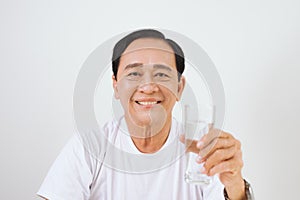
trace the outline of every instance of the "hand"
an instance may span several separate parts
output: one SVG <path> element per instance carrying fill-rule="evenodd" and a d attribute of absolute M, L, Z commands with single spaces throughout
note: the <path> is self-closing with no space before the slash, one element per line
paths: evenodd
<path fill-rule="evenodd" d="M 243 178 L 241 172 L 243 165 L 241 146 L 241 143 L 230 134 L 220 130 L 216 129 L 211 129 L 208 133 L 203 136 L 199 141 L 192 141 L 190 146 L 187 151 L 191 151 L 199 155 L 197 161 L 199 164 L 204 162 L 204 167 L 202 172 L 210 176 L 218 174 L 220 180 L 225 187 L 227 192 L 230 199 L 245 199 L 245 194 L 244 183 Z M 182 137 L 180 141 L 184 141 L 184 137 Z"/>

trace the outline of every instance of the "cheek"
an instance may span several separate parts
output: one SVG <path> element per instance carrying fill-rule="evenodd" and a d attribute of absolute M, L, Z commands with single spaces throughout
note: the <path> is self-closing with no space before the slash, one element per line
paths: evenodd
<path fill-rule="evenodd" d="M 163 84 L 161 83 L 159 84 L 161 92 L 162 92 L 168 102 L 176 102 L 176 100 L 179 96 L 178 89 L 178 82 L 174 81 L 173 82 L 163 83 Z"/>
<path fill-rule="evenodd" d="M 118 80 L 117 86 L 119 97 L 120 100 L 123 106 L 123 107 L 127 108 L 128 106 L 128 104 L 133 94 L 136 90 L 137 86 L 135 83 L 122 80 L 120 80 L 119 82 Z"/>

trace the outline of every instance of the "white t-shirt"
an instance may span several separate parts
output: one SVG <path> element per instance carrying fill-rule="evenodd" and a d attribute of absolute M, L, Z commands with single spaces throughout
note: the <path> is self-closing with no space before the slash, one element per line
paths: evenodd
<path fill-rule="evenodd" d="M 165 200 L 191 200 L 195 199 L 204 200 L 224 200 L 223 191 L 224 187 L 220 182 L 218 178 L 214 177 L 213 182 L 207 186 L 202 186 L 189 184 L 184 181 L 185 160 L 184 151 L 184 145 L 179 140 L 179 136 L 182 132 L 182 128 L 177 121 L 173 119 L 169 136 L 166 142 L 160 150 L 153 154 L 145 154 L 140 152 L 135 146 L 129 135 L 123 118 L 119 120 L 114 120 L 104 126 L 101 131 L 92 131 L 85 135 L 81 134 L 74 135 L 66 145 L 52 166 L 37 194 L 51 200 L 84 200 L 88 199 L 93 200 Z"/>

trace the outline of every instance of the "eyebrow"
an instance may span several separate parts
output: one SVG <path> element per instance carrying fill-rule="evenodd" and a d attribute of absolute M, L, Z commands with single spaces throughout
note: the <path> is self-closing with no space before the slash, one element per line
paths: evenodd
<path fill-rule="evenodd" d="M 131 63 L 133 64 L 129 64 L 123 69 L 126 70 L 133 68 L 140 67 L 144 66 L 143 65 L 143 63 Z"/>
<path fill-rule="evenodd" d="M 171 71 L 173 70 L 169 67 L 165 65 L 161 64 L 154 64 L 153 68 L 154 67 L 156 69 L 164 69 L 170 71 Z"/>
<path fill-rule="evenodd" d="M 130 64 L 129 64 L 123 69 L 126 70 L 138 67 L 143 67 L 143 63 L 132 63 Z M 154 64 L 153 67 L 155 69 L 164 69 L 170 71 L 171 71 L 173 70 L 169 67 L 165 65 L 161 64 Z"/>

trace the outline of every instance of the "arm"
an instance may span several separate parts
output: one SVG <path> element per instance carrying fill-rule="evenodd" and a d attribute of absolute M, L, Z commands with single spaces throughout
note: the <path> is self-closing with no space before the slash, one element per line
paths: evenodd
<path fill-rule="evenodd" d="M 44 199 L 48 199 L 52 200 L 59 199 L 88 199 L 90 191 L 89 186 L 92 181 L 92 175 L 88 161 L 90 157 L 88 153 L 85 151 L 83 146 L 77 136 L 73 136 L 65 146 L 55 161 L 52 165 L 39 190 L 37 193 L 38 196 Z"/>

